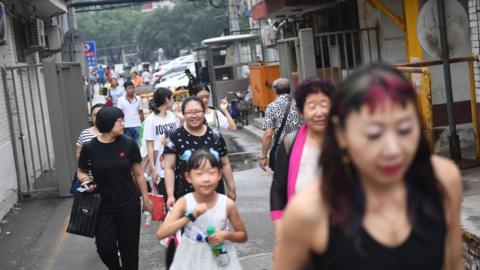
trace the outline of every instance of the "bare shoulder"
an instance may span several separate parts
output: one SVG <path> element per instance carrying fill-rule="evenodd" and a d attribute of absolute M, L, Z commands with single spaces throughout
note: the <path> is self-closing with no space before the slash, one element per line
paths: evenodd
<path fill-rule="evenodd" d="M 322 217 L 326 216 L 326 212 L 325 203 L 323 202 L 320 190 L 321 185 L 319 181 L 315 181 L 302 189 L 301 191 L 297 192 L 294 196 L 289 202 L 285 213 L 285 217 L 296 221 L 303 224 L 304 226 L 307 225 L 315 227 L 322 220 L 326 220 Z"/>
<path fill-rule="evenodd" d="M 445 158 L 436 155 L 432 155 L 431 159 L 434 171 L 436 176 L 449 196 L 456 200 L 461 197 L 462 189 L 461 174 L 459 168 L 451 161 Z"/>

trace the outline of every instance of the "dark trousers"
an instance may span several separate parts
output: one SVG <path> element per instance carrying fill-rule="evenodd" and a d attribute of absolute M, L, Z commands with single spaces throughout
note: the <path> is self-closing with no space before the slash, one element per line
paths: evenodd
<path fill-rule="evenodd" d="M 111 210 L 108 211 L 101 209 L 98 218 L 95 237 L 96 241 L 97 251 L 104 264 L 111 270 L 123 269 L 126 270 L 138 270 L 139 258 L 139 247 L 140 229 L 141 217 L 140 202 L 138 202 L 123 209 L 113 211 Z M 122 264 L 121 268 L 118 256 L 118 251 L 120 251 Z"/>

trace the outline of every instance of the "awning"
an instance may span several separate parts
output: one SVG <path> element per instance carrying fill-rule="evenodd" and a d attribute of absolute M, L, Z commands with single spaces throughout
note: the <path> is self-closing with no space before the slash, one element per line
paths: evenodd
<path fill-rule="evenodd" d="M 307 10 L 312 9 L 312 7 L 316 7 L 321 6 L 328 3 L 333 3 L 339 0 L 264 0 L 252 6 L 252 19 L 257 20 L 269 18 L 273 18 L 279 16 L 287 16 L 292 14 L 305 12 Z"/>
<path fill-rule="evenodd" d="M 36 13 L 39 17 L 44 19 L 47 18 L 58 15 L 63 14 L 67 12 L 67 7 L 65 1 L 61 0 L 28 0 L 29 4 L 35 9 Z"/>
<path fill-rule="evenodd" d="M 259 35 L 253 34 L 243 34 L 239 35 L 233 35 L 217 37 L 203 40 L 202 45 L 206 46 L 211 45 L 226 44 L 230 44 L 236 42 L 243 42 L 257 39 Z"/>

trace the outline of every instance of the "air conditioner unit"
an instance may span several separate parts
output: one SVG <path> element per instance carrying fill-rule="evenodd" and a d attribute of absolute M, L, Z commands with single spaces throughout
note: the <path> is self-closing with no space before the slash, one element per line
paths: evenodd
<path fill-rule="evenodd" d="M 33 49 L 38 49 L 45 48 L 46 46 L 45 34 L 44 25 L 43 21 L 39 19 L 33 19 L 35 20 L 31 20 L 27 21 L 26 26 L 26 33 L 27 47 Z"/>
<path fill-rule="evenodd" d="M 266 25 L 268 26 L 263 26 L 261 29 L 261 37 L 263 45 L 263 46 L 268 47 L 273 47 L 277 45 L 277 31 L 270 25 Z"/>

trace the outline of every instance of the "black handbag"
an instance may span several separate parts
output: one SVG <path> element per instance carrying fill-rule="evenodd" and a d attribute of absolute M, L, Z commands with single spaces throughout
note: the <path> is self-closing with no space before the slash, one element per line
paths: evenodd
<path fill-rule="evenodd" d="M 278 146 L 280 142 L 280 137 L 286 123 L 290 109 L 292 101 L 289 97 L 289 99 L 282 120 L 281 125 L 275 134 L 273 146 L 272 147 L 269 154 L 269 166 L 272 171 L 274 171 L 275 164 L 276 160 L 276 157 Z"/>
<path fill-rule="evenodd" d="M 73 203 L 68 227 L 67 228 L 67 232 L 70 233 L 93 238 L 94 237 L 96 224 L 99 212 L 100 202 L 101 204 L 101 198 L 100 194 L 96 193 L 86 192 L 76 192 Z"/>

